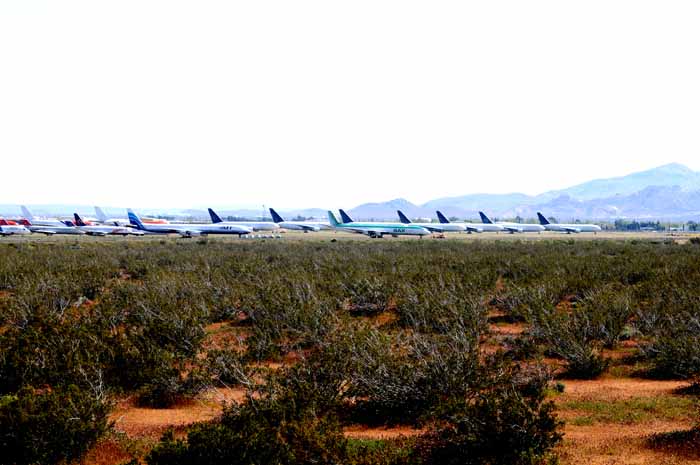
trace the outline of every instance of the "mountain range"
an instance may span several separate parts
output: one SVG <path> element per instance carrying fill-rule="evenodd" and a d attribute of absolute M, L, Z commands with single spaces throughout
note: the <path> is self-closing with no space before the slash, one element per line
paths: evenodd
<path fill-rule="evenodd" d="M 538 210 L 561 221 L 567 221 L 575 219 L 608 220 L 622 218 L 670 220 L 700 220 L 700 172 L 696 172 L 681 164 L 674 163 L 620 177 L 593 180 L 561 190 L 550 191 L 534 196 L 519 193 L 505 194 L 472 194 L 456 197 L 448 197 L 431 200 L 422 205 L 415 205 L 404 199 L 396 199 L 385 202 L 362 204 L 350 210 L 350 214 L 362 219 L 395 218 L 397 208 L 413 218 L 432 218 L 438 209 L 447 215 L 460 218 L 477 218 L 480 210 L 498 218 L 534 218 Z"/>
<path fill-rule="evenodd" d="M 599 220 L 628 219 L 682 221 L 689 220 L 700 221 L 700 172 L 696 172 L 681 164 L 673 163 L 619 177 L 593 180 L 561 190 L 550 191 L 534 196 L 519 193 L 503 194 L 478 193 L 455 197 L 447 197 L 431 200 L 421 205 L 414 204 L 404 199 L 397 199 L 381 202 L 365 203 L 349 210 L 354 219 L 363 220 L 396 219 L 396 210 L 401 210 L 411 218 L 434 218 L 436 209 L 449 216 L 466 219 L 478 219 L 478 211 L 483 211 L 495 218 L 535 218 L 537 210 L 562 222 L 576 219 Z M 92 205 L 29 205 L 35 214 L 49 216 L 71 216 L 74 211 L 92 216 Z M 207 210 L 197 208 L 183 209 L 163 209 L 150 208 L 138 210 L 144 215 L 192 218 L 208 220 Z M 261 218 L 265 212 L 261 209 L 221 208 L 216 211 L 223 217 Z M 300 208 L 280 211 L 287 219 L 298 216 L 325 218 L 326 208 Z M 0 215 L 13 217 L 19 213 L 18 205 L 0 205 Z M 106 215 L 125 216 L 124 210 L 120 208 L 105 208 Z"/>

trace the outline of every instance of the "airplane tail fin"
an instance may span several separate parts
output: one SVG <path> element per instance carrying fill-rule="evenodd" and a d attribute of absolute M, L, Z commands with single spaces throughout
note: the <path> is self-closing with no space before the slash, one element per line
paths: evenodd
<path fill-rule="evenodd" d="M 485 213 L 481 211 L 479 211 L 479 214 L 481 218 L 483 224 L 491 224 L 493 223 Z"/>
<path fill-rule="evenodd" d="M 99 206 L 95 206 L 94 209 L 97 217 L 99 221 L 103 223 L 107 221 L 107 217 L 103 211 Z"/>
<path fill-rule="evenodd" d="M 338 220 L 337 219 L 333 213 L 329 210 L 327 213 L 330 225 L 333 227 L 337 227 L 339 224 Z"/>
<path fill-rule="evenodd" d="M 273 208 L 269 208 L 270 213 L 274 223 L 280 223 L 284 221 L 284 220 Z"/>
<path fill-rule="evenodd" d="M 19 220 L 20 224 L 26 227 L 27 226 L 31 226 L 31 222 L 28 219 L 24 218 Z"/>
<path fill-rule="evenodd" d="M 544 226 L 550 224 L 550 222 L 539 212 L 537 212 L 537 214 L 540 224 Z"/>
<path fill-rule="evenodd" d="M 342 209 L 339 209 L 340 215 L 341 215 L 341 219 L 343 223 L 352 223 L 353 221 L 351 217 Z"/>
<path fill-rule="evenodd" d="M 3 218 L 0 218 L 0 226 L 6 226 L 10 224 Z"/>
<path fill-rule="evenodd" d="M 410 224 L 411 222 L 409 218 L 405 216 L 405 215 L 401 210 L 397 210 L 397 213 L 402 224 Z"/>
<path fill-rule="evenodd" d="M 63 220 L 62 223 L 66 226 L 70 227 L 74 227 L 76 225 L 72 222 L 74 221 L 67 220 Z"/>
<path fill-rule="evenodd" d="M 141 220 L 139 216 L 132 211 L 134 210 L 128 209 L 127 210 L 128 218 L 131 224 L 137 228 L 139 230 L 144 230 L 146 229 Z"/>
<path fill-rule="evenodd" d="M 26 218 L 26 219 L 31 221 L 34 220 L 34 216 L 29 210 L 26 206 L 22 205 L 21 208 L 22 213 Z"/>
<path fill-rule="evenodd" d="M 450 223 L 449 219 L 446 218 L 441 211 L 436 211 L 436 213 L 440 223 L 442 224 L 446 224 Z"/>
<path fill-rule="evenodd" d="M 223 221 L 222 220 L 219 216 L 213 209 L 209 208 L 208 209 L 208 210 L 212 223 L 220 223 Z"/>
<path fill-rule="evenodd" d="M 79 213 L 74 213 L 74 217 L 75 223 L 77 226 L 84 226 L 86 225 L 82 219 L 78 214 Z"/>

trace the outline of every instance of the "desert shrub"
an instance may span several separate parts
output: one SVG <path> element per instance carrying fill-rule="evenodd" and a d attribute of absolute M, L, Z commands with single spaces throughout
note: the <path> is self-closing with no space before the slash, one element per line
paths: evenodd
<path fill-rule="evenodd" d="M 475 296 L 470 293 L 468 288 L 457 282 L 425 282 L 419 285 L 410 283 L 402 287 L 397 297 L 396 307 L 397 323 L 401 327 L 414 329 L 423 332 L 445 333 L 457 327 L 467 327 L 481 330 L 485 328 L 486 322 L 486 310 L 480 295 Z"/>
<path fill-rule="evenodd" d="M 609 362 L 601 355 L 600 348 L 601 344 L 596 338 L 598 329 L 594 326 L 586 313 L 575 310 L 570 313 L 553 309 L 541 309 L 533 323 L 532 333 L 535 337 L 544 342 L 549 353 L 563 359 L 566 363 L 566 375 L 573 378 L 588 379 L 596 378 L 605 371 Z"/>
<path fill-rule="evenodd" d="M 207 351 L 206 358 L 203 364 L 204 375 L 213 381 L 229 386 L 249 385 L 252 383 L 251 378 L 253 373 L 249 366 L 245 364 L 244 358 L 242 354 L 234 350 L 226 349 L 212 349 Z"/>
<path fill-rule="evenodd" d="M 391 440 L 356 440 L 350 439 L 348 442 L 348 454 L 347 463 L 350 465 L 418 465 L 420 460 L 414 452 L 415 440 L 413 439 L 400 438 Z"/>
<path fill-rule="evenodd" d="M 352 351 L 355 364 L 348 376 L 347 394 L 356 400 L 350 417 L 355 421 L 366 423 L 417 423 L 432 408 L 447 396 L 458 395 L 474 388 L 482 374 L 478 358 L 478 332 L 471 327 L 471 332 L 456 331 L 438 339 L 429 336 L 411 335 L 396 344 L 392 338 L 376 331 L 368 331 L 360 342 L 355 340 Z"/>
<path fill-rule="evenodd" d="M 72 385 L 64 388 L 36 390 L 27 386 L 14 394 L 0 397 L 0 454 L 3 463 L 14 464 L 55 464 L 81 459 L 88 450 L 108 428 L 108 405 L 93 393 Z"/>
<path fill-rule="evenodd" d="M 524 380 L 524 385 L 500 383 L 469 398 L 454 398 L 439 407 L 441 411 L 436 424 L 428 434 L 419 440 L 417 450 L 424 464 L 479 464 L 528 465 L 542 462 L 551 455 L 553 448 L 562 440 L 562 435 L 558 430 L 562 423 L 555 418 L 553 402 L 544 402 L 546 379 L 535 376 Z"/>
<path fill-rule="evenodd" d="M 308 284 L 295 282 L 287 283 L 280 281 L 251 296 L 246 306 L 252 334 L 245 340 L 248 346 L 247 355 L 254 360 L 273 358 L 295 350 L 306 348 L 321 340 L 328 331 L 336 324 L 338 316 L 332 302 L 318 295 L 315 289 Z"/>
<path fill-rule="evenodd" d="M 260 398 L 250 396 L 242 405 L 232 404 L 225 409 L 219 422 L 197 425 L 188 431 L 187 440 L 175 440 L 172 434 L 165 435 L 147 457 L 148 465 L 241 464 L 259 463 L 290 464 L 341 464 L 347 461 L 347 444 L 338 421 L 333 414 L 336 389 L 332 389 L 310 371 L 303 368 L 289 368 L 296 374 L 270 378 L 267 384 L 261 387 Z M 312 377 L 317 382 L 299 382 Z M 331 393 L 329 398 L 322 393 Z"/>
<path fill-rule="evenodd" d="M 700 374 L 700 317 L 696 315 L 679 315 L 680 318 L 673 318 L 673 324 L 667 321 L 663 330 L 648 344 L 644 347 L 644 351 L 651 360 L 653 366 L 651 372 L 654 376 L 664 378 L 689 379 L 697 379 Z"/>
<path fill-rule="evenodd" d="M 360 276 L 342 283 L 343 293 L 348 297 L 350 308 L 350 312 L 355 315 L 373 315 L 385 311 L 392 296 L 392 288 L 386 278 L 382 279 L 376 275 Z"/>
<path fill-rule="evenodd" d="M 588 292 L 576 307 L 576 313 L 585 314 L 591 325 L 593 333 L 590 337 L 601 342 L 607 348 L 611 349 L 617 346 L 626 329 L 629 322 L 634 313 L 632 306 L 631 297 L 626 288 L 607 287 Z"/>

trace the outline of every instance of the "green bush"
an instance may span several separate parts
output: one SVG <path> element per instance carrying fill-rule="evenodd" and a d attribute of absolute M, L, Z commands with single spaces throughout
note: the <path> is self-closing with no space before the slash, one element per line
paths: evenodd
<path fill-rule="evenodd" d="M 96 398 L 94 394 L 71 385 L 65 388 L 37 390 L 27 387 L 20 390 L 15 394 L 0 397 L 0 456 L 3 463 L 19 465 L 26 464 L 54 464 L 81 459 L 88 450 L 108 429 L 107 417 L 109 406 L 103 400 Z"/>

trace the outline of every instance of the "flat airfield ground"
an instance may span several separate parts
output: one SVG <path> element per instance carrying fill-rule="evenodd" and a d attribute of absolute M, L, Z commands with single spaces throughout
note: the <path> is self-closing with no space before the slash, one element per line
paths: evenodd
<path fill-rule="evenodd" d="M 0 244 L 5 243 L 75 241 L 132 241 L 193 240 L 204 239 L 220 241 L 280 240 L 305 241 L 413 241 L 439 240 L 462 241 L 495 240 L 524 240 L 531 241 L 554 240 L 625 240 L 674 241 L 683 244 L 693 237 L 700 237 L 700 232 L 628 232 L 606 231 L 595 233 L 587 233 L 569 234 L 557 232 L 527 233 L 512 234 L 508 233 L 456 233 L 434 234 L 422 238 L 409 236 L 400 236 L 396 237 L 386 236 L 380 239 L 373 239 L 365 235 L 340 231 L 326 230 L 306 233 L 297 231 L 287 231 L 281 230 L 273 233 L 267 232 L 253 233 L 253 237 L 241 238 L 237 236 L 215 235 L 190 238 L 182 238 L 175 234 L 163 235 L 130 236 L 126 237 L 118 236 L 60 235 L 48 236 L 40 234 L 33 234 L 25 236 L 14 236 L 0 237 Z M 273 234 L 280 237 L 269 238 Z"/>

